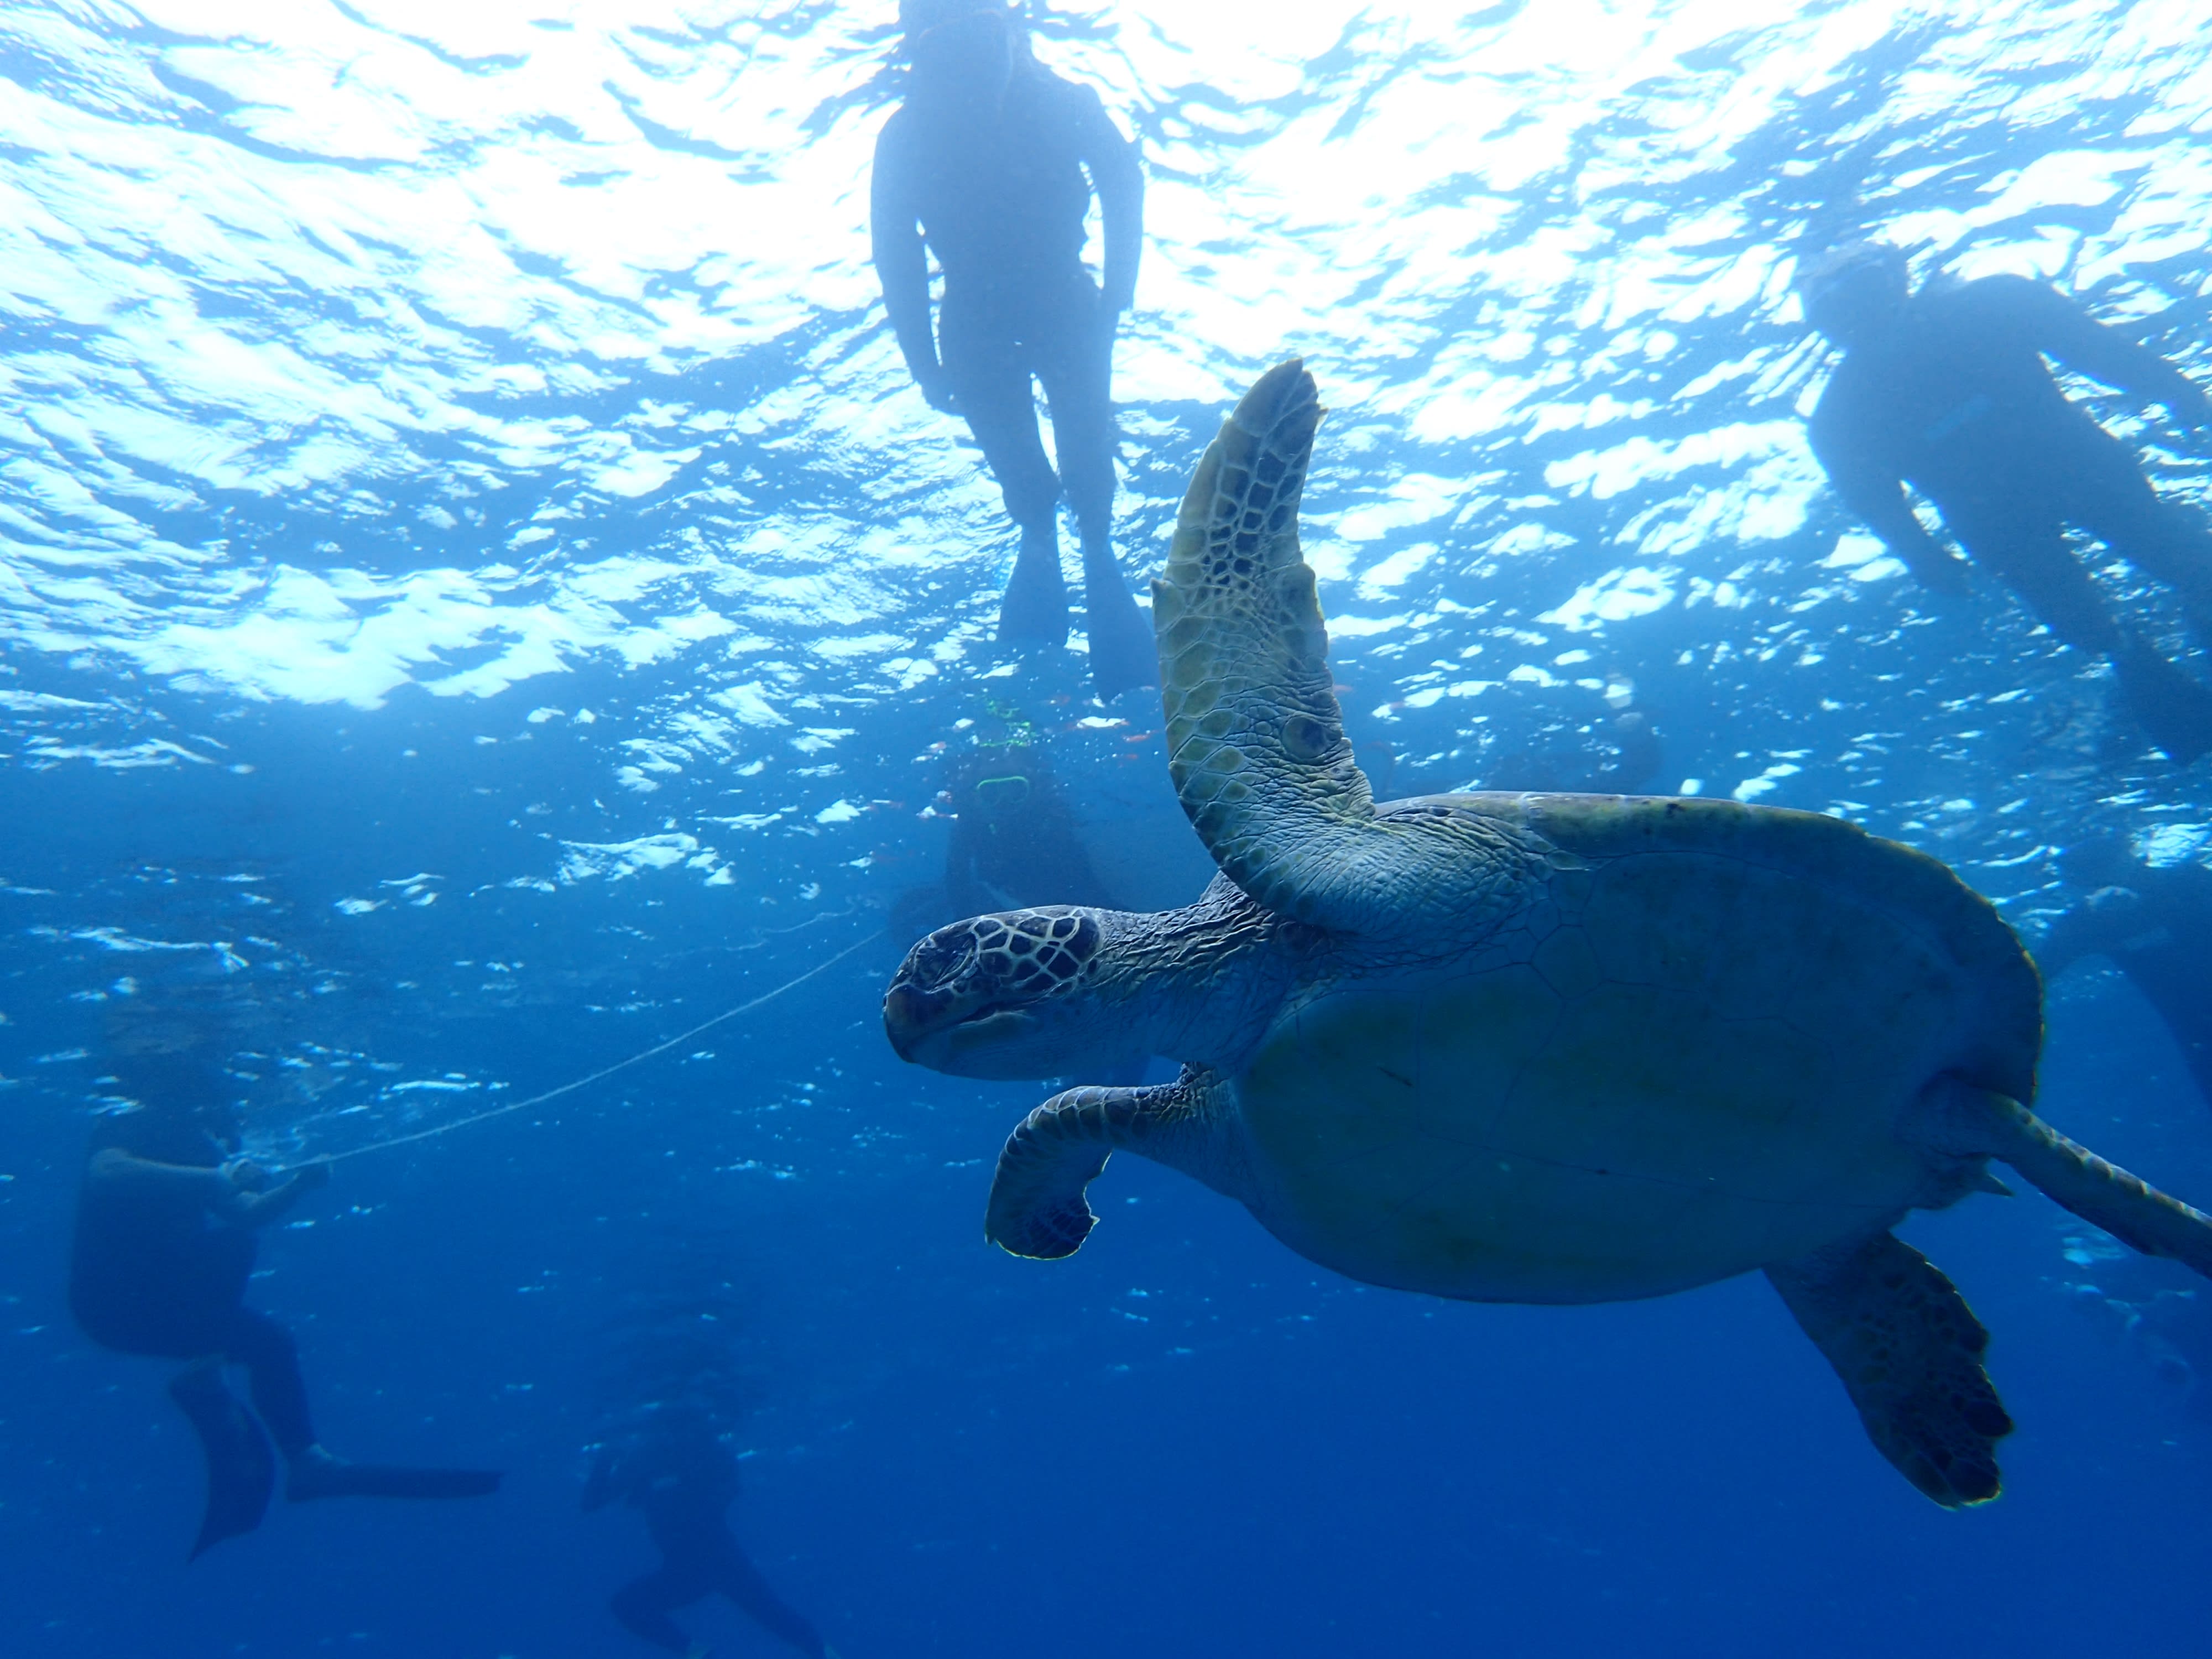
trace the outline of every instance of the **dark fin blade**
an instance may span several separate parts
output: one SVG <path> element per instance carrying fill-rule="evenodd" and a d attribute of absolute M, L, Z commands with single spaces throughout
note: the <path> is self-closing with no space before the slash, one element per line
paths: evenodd
<path fill-rule="evenodd" d="M 175 1376 L 168 1391 L 193 1427 L 202 1446 L 207 1473 L 207 1493 L 202 1523 L 187 1559 L 194 1560 L 217 1543 L 256 1530 L 264 1516 L 275 1486 L 276 1461 L 273 1447 L 256 1419 L 228 1390 L 216 1366 L 196 1366 Z"/>
<path fill-rule="evenodd" d="M 287 1486 L 287 1498 L 296 1502 L 341 1497 L 362 1497 L 432 1500 L 484 1497 L 496 1491 L 503 1476 L 499 1471 L 352 1463 L 334 1460 L 296 1465 Z"/>

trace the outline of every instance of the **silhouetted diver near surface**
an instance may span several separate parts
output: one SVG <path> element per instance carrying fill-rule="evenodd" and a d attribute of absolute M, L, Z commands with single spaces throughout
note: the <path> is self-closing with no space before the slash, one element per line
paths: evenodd
<path fill-rule="evenodd" d="M 908 96 L 878 136 L 872 179 L 872 249 L 890 319 L 909 371 L 933 408 L 964 416 L 1020 532 L 1020 552 L 1000 605 L 1000 638 L 1059 646 L 1067 635 L 1067 605 L 1058 545 L 1056 502 L 1064 488 L 1081 540 L 1092 678 L 1102 698 L 1156 681 L 1152 633 L 1127 591 L 1111 545 L 1115 432 L 1109 384 L 1116 321 L 1133 302 L 1142 240 L 1142 174 L 1133 145 L 1119 134 L 1093 89 L 1063 79 L 1034 60 L 1017 17 L 997 0 L 901 0 L 900 18 L 913 68 Z M 1103 226 L 1103 291 L 1084 265 L 1085 221 L 1095 191 Z M 1033 376 L 1049 403 L 1058 472 L 1042 449 L 1031 387 Z M 944 289 L 933 333 L 925 244 L 944 270 Z"/>
<path fill-rule="evenodd" d="M 835 1659 L 835 1653 L 805 1618 L 779 1598 L 745 1555 L 728 1528 L 726 1513 L 739 1489 L 738 1461 L 723 1441 L 704 1425 L 659 1425 L 623 1452 L 602 1450 L 588 1478 L 582 1505 L 589 1512 L 617 1500 L 641 1511 L 663 1564 L 617 1591 L 609 1602 L 615 1617 L 627 1630 L 665 1651 L 704 1656 L 706 1650 L 692 1644 L 669 1614 L 720 1593 L 775 1637 L 812 1659 Z"/>
<path fill-rule="evenodd" d="M 328 1180 L 326 1169 L 311 1164 L 272 1187 L 258 1168 L 235 1156 L 235 1125 L 221 1069 L 195 1058 L 170 1054 L 117 1060 L 125 1087 L 147 1102 L 138 1109 L 103 1119 L 94 1134 L 79 1199 L 70 1265 L 70 1304 L 77 1323 L 95 1343 L 118 1352 L 190 1361 L 168 1389 L 198 1434 L 208 1466 L 207 1509 L 191 1555 L 258 1526 L 275 1485 L 271 1440 L 287 1464 L 286 1496 L 295 1501 L 348 1495 L 439 1498 L 489 1494 L 500 1482 L 497 1472 L 359 1465 L 334 1457 L 316 1441 L 294 1340 L 282 1323 L 243 1304 L 258 1247 L 254 1233 Z M 239 1364 L 248 1371 L 252 1409 L 236 1401 L 222 1377 L 224 1364 Z"/>
<path fill-rule="evenodd" d="M 2048 981 L 2085 956 L 2102 956 L 2120 969 L 2157 1011 L 2181 1052 L 2203 1099 L 2212 1105 L 2212 870 L 2193 861 L 2156 868 L 2135 858 L 2119 838 L 2108 836 L 2070 848 L 2061 858 L 2062 872 L 2069 881 L 2090 891 L 2049 927 L 2033 947 L 2033 955 Z"/>
<path fill-rule="evenodd" d="M 2151 576 L 2177 590 L 2199 635 L 2212 629 L 2212 534 L 2191 509 L 2158 497 L 2129 450 L 2061 393 L 2045 356 L 2139 398 L 2163 403 L 2177 423 L 2201 428 L 2212 420 L 2206 395 L 2156 354 L 2094 320 L 2050 287 L 2012 276 L 1910 290 L 1901 250 L 1857 243 L 1813 262 L 1798 283 L 1808 320 L 1845 352 L 1810 420 L 1811 447 L 1844 501 L 1927 587 L 1952 594 L 1966 591 L 1963 569 L 1913 513 L 1902 488 L 1907 483 L 1931 501 L 1958 542 L 2069 646 L 2112 660 L 2126 705 L 2155 743 L 2179 763 L 2212 749 L 2212 693 L 2120 623 L 2064 538 L 2069 527 L 2088 532 Z"/>

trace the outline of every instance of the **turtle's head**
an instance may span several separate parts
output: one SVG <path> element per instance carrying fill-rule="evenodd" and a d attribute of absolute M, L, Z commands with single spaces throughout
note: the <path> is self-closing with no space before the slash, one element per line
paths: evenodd
<path fill-rule="evenodd" d="M 1131 1034 L 1099 991 L 1115 913 L 1056 905 L 986 915 L 937 930 L 911 949 L 886 994 L 884 1014 L 887 1036 L 902 1058 L 951 1074 L 984 1079 L 1024 1079 L 1056 1076 L 1127 1056 Z"/>

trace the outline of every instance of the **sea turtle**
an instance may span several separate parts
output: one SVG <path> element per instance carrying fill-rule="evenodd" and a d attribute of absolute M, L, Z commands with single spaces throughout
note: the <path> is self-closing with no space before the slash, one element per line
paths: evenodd
<path fill-rule="evenodd" d="M 1375 805 L 1343 732 L 1296 515 L 1320 410 L 1311 379 L 1296 361 L 1272 370 L 1247 394 L 1197 468 L 1154 604 L 1171 770 L 1182 804 L 1222 872 L 1196 904 L 1154 915 L 1054 906 L 977 918 L 935 933 L 912 949 L 886 997 L 886 1030 L 902 1056 L 954 1074 L 1006 1079 L 1070 1073 L 1140 1048 L 1186 1062 L 1173 1085 L 1066 1090 L 1030 1114 L 1001 1153 L 988 1209 L 988 1236 L 1018 1255 L 1068 1256 L 1094 1224 L 1084 1190 L 1116 1147 L 1142 1153 L 1237 1199 L 1292 1249 L 1363 1282 L 1475 1301 L 1583 1304 L 1658 1296 L 1761 1269 L 1838 1371 L 1878 1449 L 1939 1504 L 1978 1504 L 1999 1491 L 1994 1445 L 2012 1426 L 1981 1364 L 1987 1334 L 1946 1276 L 1889 1231 L 1907 1212 L 2002 1188 L 1985 1168 L 1996 1158 L 2077 1214 L 2133 1245 L 2212 1273 L 2212 1220 L 2071 1144 L 2030 1113 L 2042 1029 L 2038 970 L 1994 909 L 1935 860 L 1826 816 L 1719 801 L 1579 795 L 1445 794 Z"/>

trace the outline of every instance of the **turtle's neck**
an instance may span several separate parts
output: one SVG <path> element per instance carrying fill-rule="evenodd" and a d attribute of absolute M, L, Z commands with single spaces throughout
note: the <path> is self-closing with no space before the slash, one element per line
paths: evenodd
<path fill-rule="evenodd" d="M 1097 912 L 1115 970 L 1097 992 L 1116 1026 L 1129 1032 L 1146 1052 L 1186 1062 L 1232 1069 L 1261 1036 L 1291 978 L 1290 957 L 1275 937 L 1279 923 L 1255 902 L 1227 882 L 1216 882 L 1195 904 L 1162 913 Z"/>

